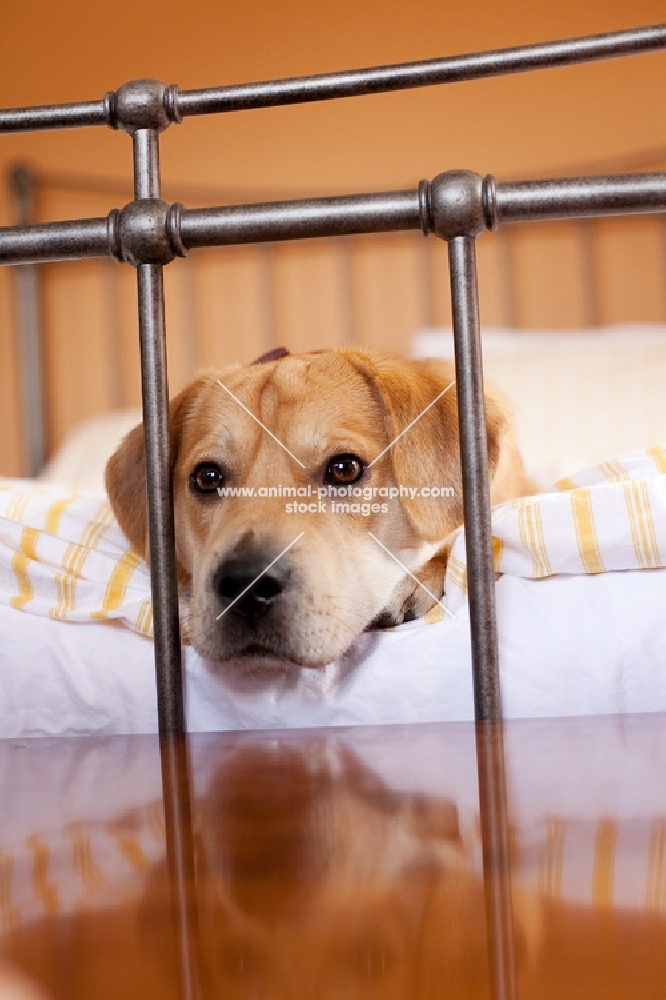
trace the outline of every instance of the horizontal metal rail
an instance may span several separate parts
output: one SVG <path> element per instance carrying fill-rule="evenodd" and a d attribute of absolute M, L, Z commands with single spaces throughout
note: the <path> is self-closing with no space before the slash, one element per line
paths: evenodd
<path fill-rule="evenodd" d="M 253 205 L 230 206 L 182 211 L 180 230 L 183 245 L 187 248 L 315 237 L 410 230 L 422 228 L 418 189 L 376 194 L 276 202 Z"/>
<path fill-rule="evenodd" d="M 180 91 L 176 86 L 167 88 L 170 121 L 179 121 L 181 117 L 280 106 L 424 87 L 575 64 L 634 54 L 639 54 L 666 48 L 666 25 L 661 24 L 628 30 L 538 44 L 387 66 L 206 89 Z M 0 110 L 0 132 L 10 132 L 101 125 L 117 126 L 114 104 L 114 95 L 112 91 L 100 101 Z"/>
<path fill-rule="evenodd" d="M 164 263 L 195 248 L 295 239 L 412 230 L 429 231 L 428 210 L 429 183 L 423 180 L 417 189 L 402 191 L 188 210 L 156 200 L 132 202 L 124 210 L 112 209 L 108 217 L 0 228 L 0 265 L 91 257 L 111 257 L 136 263 Z M 483 180 L 487 229 L 508 222 L 633 214 L 666 211 L 666 172 L 497 184 L 491 176 Z M 156 257 L 137 258 L 137 248 L 151 239 Z"/>
<path fill-rule="evenodd" d="M 0 263 L 5 264 L 113 256 L 111 249 L 113 245 L 113 227 L 109 217 L 105 217 L 0 228 Z"/>
<path fill-rule="evenodd" d="M 59 129 L 110 124 L 107 103 L 103 100 L 0 110 L 0 133 Z"/>
<path fill-rule="evenodd" d="M 180 91 L 177 100 L 179 113 L 183 116 L 244 110 L 387 92 L 463 81 L 567 65 L 650 51 L 666 47 L 666 24 L 552 42 L 389 66 L 200 90 Z"/>
<path fill-rule="evenodd" d="M 586 177 L 498 184 L 496 188 L 496 209 L 498 222 L 544 221 L 607 215 L 635 214 L 666 210 L 666 173 L 645 173 L 599 177 Z"/>

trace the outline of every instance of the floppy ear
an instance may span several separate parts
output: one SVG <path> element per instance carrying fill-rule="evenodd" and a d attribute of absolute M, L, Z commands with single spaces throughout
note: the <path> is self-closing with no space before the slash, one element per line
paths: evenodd
<path fill-rule="evenodd" d="M 123 531 L 133 546 L 145 559 L 147 558 L 149 540 L 148 533 L 146 469 L 144 443 L 144 427 L 143 422 L 128 433 L 108 462 L 105 471 L 105 485 L 115 515 Z M 188 386 L 170 402 L 170 467 L 172 476 L 177 457 L 183 423 L 190 402 L 203 379 L 199 378 Z"/>
<path fill-rule="evenodd" d="M 388 440 L 393 443 L 389 451 L 396 485 L 420 488 L 452 488 L 453 495 L 442 493 L 437 497 L 403 497 L 401 502 L 413 527 L 424 540 L 437 541 L 444 538 L 463 522 L 462 484 L 460 462 L 457 400 L 454 364 L 446 361 L 407 361 L 387 355 L 373 356 L 357 355 L 356 360 L 379 394 L 385 414 Z M 489 474 L 492 481 L 499 463 L 500 446 L 507 424 L 506 417 L 500 405 L 486 394 L 486 417 L 488 440 Z"/>

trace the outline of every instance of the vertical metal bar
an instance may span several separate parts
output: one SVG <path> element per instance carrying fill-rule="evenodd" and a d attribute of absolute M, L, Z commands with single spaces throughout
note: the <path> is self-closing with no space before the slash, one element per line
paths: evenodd
<path fill-rule="evenodd" d="M 139 323 L 142 381 L 142 395 L 146 464 L 151 580 L 154 620 L 155 653 L 159 733 L 182 733 L 185 729 L 181 667 L 181 657 L 171 473 L 170 438 L 162 266 L 143 264 L 138 266 Z"/>
<path fill-rule="evenodd" d="M 195 1000 L 199 996 L 198 969 L 196 957 L 197 917 L 189 771 L 185 731 L 174 529 L 163 276 L 162 265 L 141 264 L 137 267 L 142 388 L 152 597 L 153 604 L 158 715 L 167 852 L 179 983 L 179 997 L 183 1000 Z M 143 129 L 133 133 L 135 184 L 135 198 L 160 198 L 158 135 L 156 131 Z"/>
<path fill-rule="evenodd" d="M 493 1000 L 513 1000 L 515 993 L 513 936 L 506 797 L 499 680 L 499 662 L 494 592 L 495 581 L 492 554 L 491 513 L 475 248 L 474 236 L 458 236 L 448 240 L 461 453 L 475 707 L 477 752 L 489 963 Z"/>
<path fill-rule="evenodd" d="M 134 174 L 134 195 L 136 199 L 160 197 L 160 181 L 158 133 L 152 129 L 137 129 L 133 134 Z"/>
<path fill-rule="evenodd" d="M 23 462 L 26 474 L 31 477 L 38 475 L 44 465 L 46 450 L 45 397 L 42 358 L 43 337 L 42 332 L 39 272 L 37 263 L 26 263 L 13 268 L 18 342 L 17 346 L 19 359 L 24 457 Z M 21 227 L 34 222 L 34 198 L 35 176 L 26 166 L 20 166 L 11 171 L 10 178 L 16 221 Z"/>
<path fill-rule="evenodd" d="M 458 402 L 465 527 L 475 706 L 476 720 L 501 719 L 498 642 L 495 605 L 490 496 L 477 282 L 474 237 L 459 236 L 448 240 L 451 287 L 457 396 Z"/>
<path fill-rule="evenodd" d="M 182 678 L 171 473 L 169 407 L 162 265 L 141 264 L 137 267 L 142 388 L 152 596 L 153 604 L 159 733 L 183 733 L 185 729 Z M 134 133 L 135 194 L 137 198 L 159 197 L 160 189 L 157 132 L 141 128 Z"/>

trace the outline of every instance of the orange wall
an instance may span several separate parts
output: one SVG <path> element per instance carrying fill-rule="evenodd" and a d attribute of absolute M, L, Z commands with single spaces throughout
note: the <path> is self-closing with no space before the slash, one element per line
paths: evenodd
<path fill-rule="evenodd" d="M 623 156 L 666 144 L 666 52 L 578 67 L 361 99 L 187 120 L 162 136 L 162 172 L 165 183 L 288 189 L 303 192 L 357 191 L 410 186 L 445 169 L 462 166 L 503 177 L 556 174 L 571 165 Z M 0 16 L 0 104 L 4 107 L 97 98 L 129 79 L 146 75 L 191 88 L 380 64 L 521 44 L 658 22 L 664 18 L 664 0 L 605 0 L 601 3 L 508 1 L 456 4 L 433 0 L 255 0 L 251 4 L 118 1 L 112 5 L 71 0 L 4 0 Z M 101 128 L 0 137 L 0 171 L 22 158 L 42 169 L 129 178 L 131 146 L 126 135 Z M 0 474 L 21 471 L 15 352 L 11 331 L 12 297 L 8 274 L 0 273 L 0 289 Z M 12 221 L 5 191 L 0 194 L 0 225 Z M 66 217 L 72 210 L 65 201 L 48 206 L 52 217 Z M 82 308 L 65 284 L 56 299 Z M 58 439 L 74 417 L 60 415 Z M 72 385 L 82 377 L 72 370 Z"/>

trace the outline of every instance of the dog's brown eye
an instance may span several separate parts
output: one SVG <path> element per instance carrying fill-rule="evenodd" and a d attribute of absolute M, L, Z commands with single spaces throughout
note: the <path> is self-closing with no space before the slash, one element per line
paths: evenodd
<path fill-rule="evenodd" d="M 361 459 L 352 454 L 344 454 L 336 456 L 329 461 L 324 478 L 325 483 L 329 485 L 349 485 L 358 481 L 365 470 L 365 464 Z"/>
<path fill-rule="evenodd" d="M 191 482 L 192 486 L 196 492 L 207 494 L 214 493 L 219 487 L 223 485 L 224 480 L 223 473 L 219 466 L 213 463 L 202 463 L 195 468 L 191 475 Z"/>

